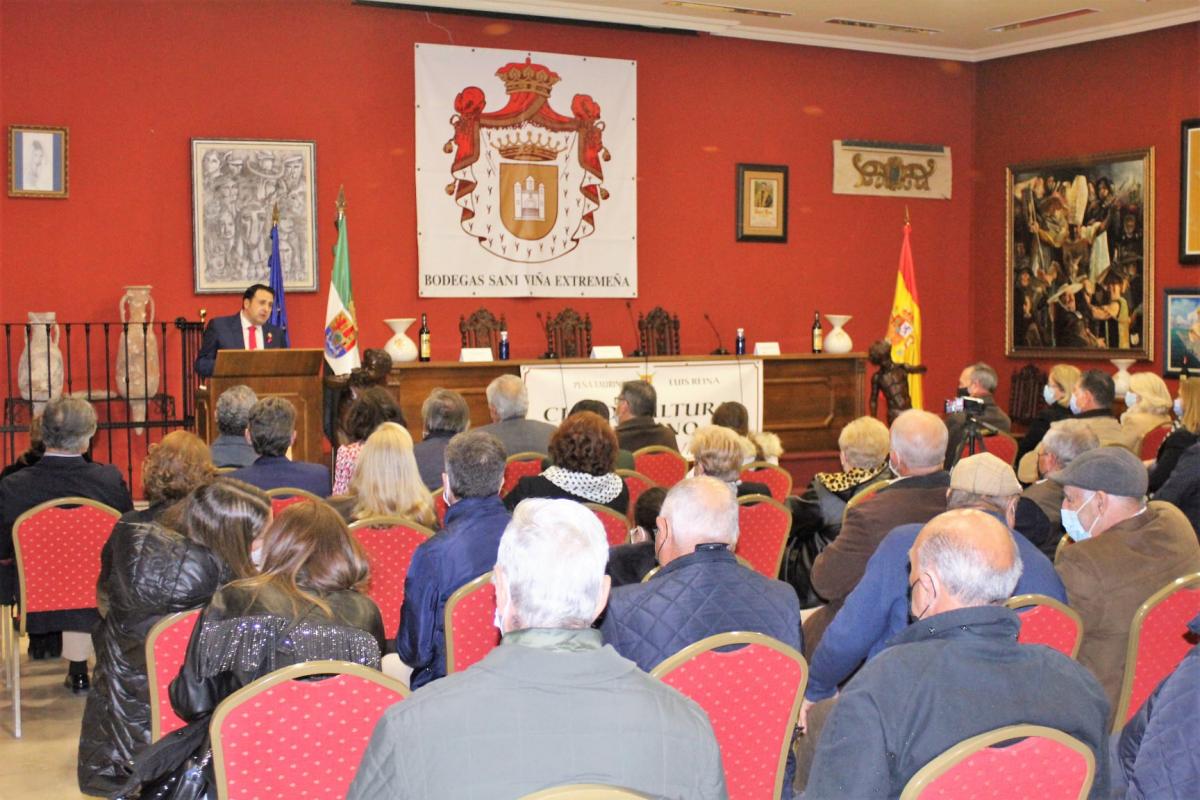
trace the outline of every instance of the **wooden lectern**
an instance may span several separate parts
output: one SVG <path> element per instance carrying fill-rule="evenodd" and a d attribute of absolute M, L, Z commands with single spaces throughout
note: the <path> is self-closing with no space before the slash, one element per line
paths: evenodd
<path fill-rule="evenodd" d="M 215 417 L 217 400 L 224 391 L 235 385 L 246 384 L 261 398 L 274 396 L 286 399 L 296 408 L 296 439 L 292 449 L 292 459 L 299 461 L 326 463 L 322 450 L 322 367 L 325 352 L 320 349 L 263 349 L 259 350 L 219 350 L 213 374 L 197 393 L 197 433 L 209 444 L 219 435 Z"/>

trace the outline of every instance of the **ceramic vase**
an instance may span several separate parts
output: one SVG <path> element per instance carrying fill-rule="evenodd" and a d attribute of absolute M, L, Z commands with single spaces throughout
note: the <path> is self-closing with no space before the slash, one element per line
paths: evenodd
<path fill-rule="evenodd" d="M 1130 380 L 1131 376 L 1127 369 L 1135 363 L 1136 359 L 1110 359 L 1111 363 L 1119 369 L 1113 378 L 1114 382 L 1115 396 L 1122 399 L 1129 390 Z"/>
<path fill-rule="evenodd" d="M 394 362 L 408 362 L 418 360 L 418 349 L 416 344 L 406 333 L 407 329 L 415 322 L 415 318 L 393 318 L 382 320 L 392 330 L 394 335 L 389 339 L 384 348 Z"/>
<path fill-rule="evenodd" d="M 824 353 L 835 354 L 842 354 L 850 352 L 853 346 L 851 337 L 844 329 L 844 325 L 853 318 L 849 315 L 826 314 L 826 318 L 834 328 L 824 335 L 823 347 Z"/>
<path fill-rule="evenodd" d="M 59 347 L 60 329 L 56 322 L 56 312 L 27 312 L 28 325 L 25 329 L 25 344 L 19 358 L 18 369 L 18 387 L 21 397 L 32 402 L 33 415 L 40 414 L 47 401 L 61 396 L 64 380 L 62 351 Z"/>
<path fill-rule="evenodd" d="M 152 287 L 148 285 L 126 286 L 118 306 L 120 318 L 124 325 L 119 339 L 116 360 L 116 392 L 128 400 L 130 420 L 143 423 L 147 414 L 148 399 L 156 394 L 160 378 L 160 369 L 156 335 L 151 324 L 154 317 L 154 301 L 150 294 Z M 145 429 L 141 427 L 135 427 L 135 433 L 141 435 Z"/>

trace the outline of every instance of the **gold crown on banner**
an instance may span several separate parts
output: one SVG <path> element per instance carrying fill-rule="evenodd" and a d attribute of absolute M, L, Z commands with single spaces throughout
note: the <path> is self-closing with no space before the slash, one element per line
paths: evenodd
<path fill-rule="evenodd" d="M 553 161 L 557 159 L 559 153 L 565 148 L 555 144 L 551 137 L 541 134 L 534 135 L 527 130 L 523 139 L 518 131 L 503 138 L 496 138 L 494 145 L 503 158 L 520 161 Z"/>
<path fill-rule="evenodd" d="M 546 97 L 550 96 L 552 86 L 560 81 L 560 77 L 543 65 L 531 63 L 531 58 L 527 57 L 524 63 L 515 62 L 507 64 L 495 73 L 505 84 L 507 93 L 530 92 Z"/>

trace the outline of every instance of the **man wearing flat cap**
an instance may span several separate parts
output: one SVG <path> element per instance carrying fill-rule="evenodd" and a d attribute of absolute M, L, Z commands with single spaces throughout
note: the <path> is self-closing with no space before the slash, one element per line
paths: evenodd
<path fill-rule="evenodd" d="M 1105 446 L 1083 453 L 1063 469 L 1048 477 L 1063 486 L 1062 522 L 1072 542 L 1062 550 L 1056 562 L 1071 604 L 1083 619 L 1083 638 L 1077 659 L 1094 673 L 1103 687 L 1112 709 L 1116 708 L 1125 665 L 1127 640 L 1134 614 L 1146 599 L 1175 579 L 1200 570 L 1200 545 L 1188 519 L 1173 505 L 1159 501 L 1145 502 L 1149 474 L 1139 459 L 1123 447 Z"/>

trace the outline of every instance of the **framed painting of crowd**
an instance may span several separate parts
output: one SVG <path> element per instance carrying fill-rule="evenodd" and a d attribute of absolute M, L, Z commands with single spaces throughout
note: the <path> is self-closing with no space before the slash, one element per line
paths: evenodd
<path fill-rule="evenodd" d="M 193 139 L 191 143 L 193 198 L 194 286 L 196 293 L 239 293 L 254 282 L 268 283 L 273 211 L 278 208 L 280 255 L 286 291 L 316 291 L 318 272 L 315 201 L 315 143 L 310 141 L 273 141 Z"/>
<path fill-rule="evenodd" d="M 1006 355 L 1020 357 L 1131 358 L 1150 359 L 1153 353 L 1154 323 L 1153 285 L 1154 225 L 1154 148 L 1011 166 L 1007 169 Z"/>

